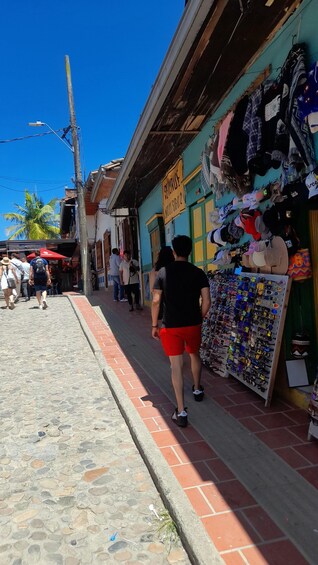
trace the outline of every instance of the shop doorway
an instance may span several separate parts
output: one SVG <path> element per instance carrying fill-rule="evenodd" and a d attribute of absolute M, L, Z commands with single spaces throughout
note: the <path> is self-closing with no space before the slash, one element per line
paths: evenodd
<path fill-rule="evenodd" d="M 205 271 L 213 271 L 216 267 L 212 263 L 213 258 L 217 249 L 217 246 L 208 242 L 207 237 L 208 232 L 213 229 L 210 218 L 210 214 L 214 209 L 214 200 L 212 194 L 210 196 L 201 200 L 190 208 L 190 215 L 191 235 L 193 243 L 192 261 L 197 266 L 201 268 Z"/>

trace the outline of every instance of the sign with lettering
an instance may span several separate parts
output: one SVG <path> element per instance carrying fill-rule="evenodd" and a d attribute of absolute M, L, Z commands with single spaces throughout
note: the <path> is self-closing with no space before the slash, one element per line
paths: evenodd
<path fill-rule="evenodd" d="M 171 221 L 176 216 L 182 212 L 185 208 L 185 193 L 183 183 L 183 163 L 181 158 L 169 171 L 162 182 L 163 211 L 163 215 L 165 224 Z"/>

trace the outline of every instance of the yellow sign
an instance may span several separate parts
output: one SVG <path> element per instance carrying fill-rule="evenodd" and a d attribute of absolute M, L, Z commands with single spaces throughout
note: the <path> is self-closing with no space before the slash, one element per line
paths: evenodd
<path fill-rule="evenodd" d="M 164 221 L 166 223 L 170 222 L 171 220 L 185 209 L 185 193 L 183 183 L 183 163 L 181 158 L 169 171 L 162 182 L 163 211 Z"/>

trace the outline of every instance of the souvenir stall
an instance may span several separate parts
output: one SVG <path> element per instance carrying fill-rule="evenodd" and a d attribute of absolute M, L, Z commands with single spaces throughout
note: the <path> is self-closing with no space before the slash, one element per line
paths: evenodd
<path fill-rule="evenodd" d="M 211 213 L 213 228 L 207 235 L 208 241 L 218 247 L 213 262 L 215 270 L 208 273 L 210 282 L 212 306 L 209 317 L 204 321 L 201 353 L 202 361 L 217 374 L 224 376 L 232 375 L 263 397 L 267 406 L 271 400 L 292 280 L 293 284 L 291 300 L 295 306 L 295 327 L 289 348 L 292 360 L 305 362 L 310 356 L 310 344 L 315 342 L 315 334 L 308 335 L 305 329 L 303 296 L 313 294 L 309 231 L 309 211 L 318 210 L 318 170 L 312 137 L 318 130 L 318 63 L 314 62 L 308 70 L 306 65 L 307 57 L 305 44 L 294 44 L 275 81 L 267 78 L 245 93 L 218 123 L 211 138 L 202 155 L 202 180 L 206 192 L 208 185 L 214 194 L 216 208 Z M 275 180 L 260 182 L 264 175 Z M 301 221 L 305 226 L 305 230 L 300 229 Z"/>

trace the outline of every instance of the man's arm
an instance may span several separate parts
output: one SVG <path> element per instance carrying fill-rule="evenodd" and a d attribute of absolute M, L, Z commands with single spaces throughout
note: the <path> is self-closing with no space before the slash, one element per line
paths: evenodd
<path fill-rule="evenodd" d="M 29 281 L 29 285 L 30 284 L 32 285 L 34 281 L 34 276 L 33 267 L 30 263 Z"/>
<path fill-rule="evenodd" d="M 201 289 L 201 308 L 202 318 L 203 318 L 208 314 L 211 304 L 210 292 L 210 288 L 206 287 L 205 287 Z"/>
<path fill-rule="evenodd" d="M 50 274 L 48 264 L 46 264 L 45 269 L 46 269 L 47 279 L 47 283 L 50 284 L 51 282 Z"/>
<path fill-rule="evenodd" d="M 155 339 L 159 339 L 158 317 L 159 315 L 160 306 L 161 298 L 162 291 L 157 289 L 153 289 L 153 295 L 151 312 L 152 314 L 152 337 Z"/>

